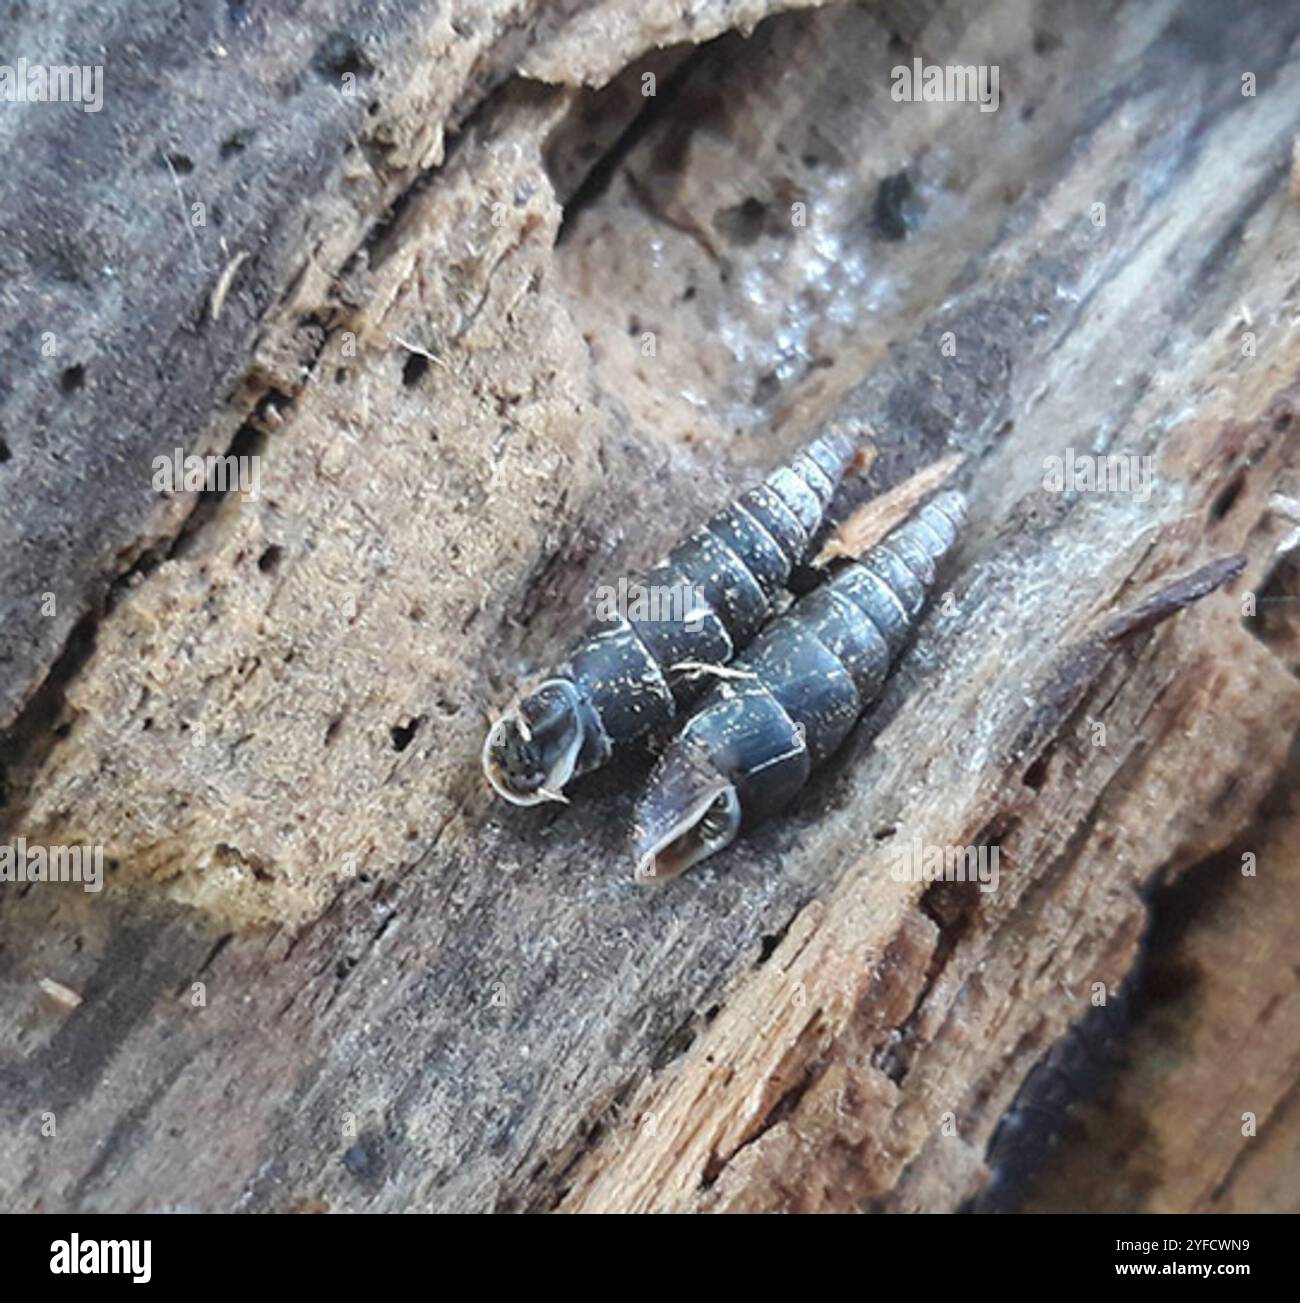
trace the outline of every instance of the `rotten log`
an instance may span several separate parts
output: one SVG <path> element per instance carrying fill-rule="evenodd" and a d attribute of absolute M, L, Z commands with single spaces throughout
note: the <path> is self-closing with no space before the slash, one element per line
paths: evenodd
<path fill-rule="evenodd" d="M 1246 840 L 1300 723 L 1293 582 L 1274 495 L 1297 496 L 1293 148 L 1300 98 L 1300 16 L 1280 1 L 1238 12 L 1206 0 L 1120 5 L 1105 24 L 1087 2 L 830 5 L 758 20 L 774 5 L 596 5 L 568 19 L 543 6 L 318 1 L 292 20 L 234 6 L 178 21 L 153 0 L 85 20 L 109 70 L 103 113 L 28 113 L 2 189 L 6 375 L 1 389 L 5 835 L 104 846 L 112 865 L 102 895 L 52 883 L 0 887 L 1 1202 L 19 1209 L 959 1209 L 999 1186 L 999 1139 L 1052 1048 L 1132 994 L 1153 896 Z M 880 456 L 848 506 L 958 452 L 973 510 L 948 586 L 875 710 L 787 815 L 662 891 L 634 885 L 624 834 L 642 759 L 578 785 L 571 808 L 518 811 L 491 801 L 477 770 L 483 727 L 526 670 L 562 653 L 596 583 L 634 570 L 830 419 L 871 425 Z M 1028 1203 L 1294 1207 L 1283 1161 L 1293 1134 L 1297 994 L 1275 984 L 1293 920 L 1288 839 L 1260 836 L 1259 874 L 1222 884 L 1252 925 L 1203 921 L 1230 955 L 1268 934 L 1249 1108 L 1268 1125 L 1243 1138 L 1236 1078 L 1193 1036 L 1205 1096 L 1194 1180 L 1171 1133 L 1119 1194 L 1031 1153 Z M 914 59 L 1001 68 L 999 109 L 892 99 L 891 68 Z M 157 494 L 150 466 L 175 449 L 260 456 L 259 495 Z M 894 880 L 890 866 L 911 843 L 999 848 L 999 889 Z M 1115 454 L 1151 468 L 1150 494 L 1049 490 L 1044 461 Z M 1245 570 L 1173 615 L 1169 586 L 1239 553 Z M 1140 1114 L 1141 1081 L 1107 1088 Z"/>

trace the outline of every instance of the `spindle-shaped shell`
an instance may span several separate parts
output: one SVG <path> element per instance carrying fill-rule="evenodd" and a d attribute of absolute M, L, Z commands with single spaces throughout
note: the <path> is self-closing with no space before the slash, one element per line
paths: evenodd
<path fill-rule="evenodd" d="M 673 718 L 701 690 L 701 667 L 725 666 L 758 632 L 791 573 L 817 533 L 836 487 L 857 452 L 856 439 L 838 430 L 823 435 L 679 544 L 636 585 L 647 592 L 687 592 L 693 595 L 689 610 L 643 614 L 630 610 L 595 623 L 554 673 L 521 695 L 489 731 L 483 749 L 483 770 L 495 791 L 521 806 L 558 798 L 571 778 L 603 765 L 618 746 Z"/>
<path fill-rule="evenodd" d="M 891 664 L 914 629 L 932 585 L 937 562 L 953 547 L 966 510 L 961 493 L 943 492 L 856 562 L 773 621 L 733 666 L 733 673 L 704 699 L 657 762 L 636 810 L 637 877 L 646 879 L 674 877 L 734 840 L 743 824 L 756 822 L 780 809 L 800 790 L 811 772 L 840 745 L 862 712 L 878 696 Z"/>

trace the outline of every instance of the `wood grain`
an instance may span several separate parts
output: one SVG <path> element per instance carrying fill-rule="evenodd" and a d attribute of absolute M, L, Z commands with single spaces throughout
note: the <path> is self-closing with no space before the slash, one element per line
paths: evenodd
<path fill-rule="evenodd" d="M 369 37 L 351 10 L 323 1 L 252 36 L 196 29 L 183 48 L 191 62 L 219 35 L 232 57 L 210 62 L 220 125 L 146 78 L 130 112 L 156 124 L 140 151 L 189 149 L 180 184 L 224 209 L 226 246 L 203 244 L 200 275 L 166 173 L 142 172 L 139 217 L 115 259 L 130 289 L 85 327 L 121 354 L 121 384 L 87 354 L 82 411 L 36 461 L 55 372 L 0 395 L 7 463 L 46 524 L 0 538 L 30 569 L 8 595 L 59 591 L 59 620 L 6 622 L 5 824 L 13 836 L 104 845 L 113 866 L 100 896 L 52 884 L 0 887 L 0 1203 L 19 1209 L 954 1210 L 1001 1179 L 995 1139 L 1037 1065 L 1083 1020 L 1120 1016 L 1145 945 L 1151 891 L 1235 843 L 1282 771 L 1300 714 L 1290 607 L 1243 620 L 1246 598 L 1288 595 L 1274 495 L 1297 496 L 1296 220 L 1289 175 L 1300 93 L 1299 18 L 1285 3 L 1116 5 L 1103 23 L 1091 3 L 871 4 L 801 11 L 723 37 L 724 4 L 693 26 L 672 6 L 599 5 L 569 26 L 547 9 L 391 4 Z M 785 817 L 662 891 L 635 886 L 624 833 L 645 757 L 578 784 L 565 810 L 509 810 L 488 798 L 477 768 L 484 723 L 526 674 L 565 650 L 595 584 L 637 568 L 829 420 L 870 424 L 880 455 L 842 510 L 958 453 L 972 519 L 934 606 L 876 709 Z M 1292 1049 L 1257 1036 L 1248 1063 L 1264 1131 L 1247 1146 L 1221 1047 L 1290 1016 L 1280 955 L 1294 926 L 1280 847 L 1276 872 L 1241 885 L 1243 917 L 1208 928 L 1201 965 L 1229 955 L 1254 976 L 1249 999 L 1206 983 L 1184 1047 L 1208 1102 L 1191 1120 L 1154 1129 L 1160 1156 L 1109 1193 L 1149 1207 L 1294 1206 Z M 147 488 L 147 457 L 176 441 L 263 456 L 260 499 L 159 503 Z M 1001 66 L 1000 109 L 892 101 L 890 68 L 910 58 Z M 998 849 L 998 889 L 896 878 L 899 850 L 915 845 Z M 1134 457 L 1150 492 L 1051 492 L 1047 458 Z M 363 58 L 376 109 L 333 101 L 304 68 L 333 28 L 361 42 L 322 54 L 328 69 Z M 244 87 L 257 129 L 227 181 L 216 169 Z M 247 248 L 216 317 L 209 309 L 223 267 Z M 76 1007 L 48 999 L 42 979 L 81 995 Z"/>

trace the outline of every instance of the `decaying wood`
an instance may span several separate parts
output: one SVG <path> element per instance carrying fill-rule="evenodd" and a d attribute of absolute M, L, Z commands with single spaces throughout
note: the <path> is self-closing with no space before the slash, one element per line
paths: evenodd
<path fill-rule="evenodd" d="M 1156 894 L 1150 964 L 1131 1025 L 1091 1075 L 1096 1084 L 1055 1122 L 1058 1136 L 1045 1164 L 1031 1174 L 1025 1205 L 1033 1210 L 1300 1211 L 1296 1174 L 1300 1148 L 1300 1000 L 1295 969 L 1300 933 L 1291 899 L 1300 884 L 1300 859 L 1294 851 L 1300 827 L 1300 752 L 1295 752 L 1260 821 L 1228 848 Z"/>
<path fill-rule="evenodd" d="M 1 478 L 24 502 L 4 523 L 5 826 L 33 841 L 103 844 L 112 866 L 102 895 L 55 883 L 4 888 L 0 916 L 0 1201 L 51 1209 L 954 1209 L 996 1184 L 995 1137 L 1033 1069 L 1106 992 L 1124 994 L 1144 944 L 1149 893 L 1233 844 L 1274 784 L 1300 720 L 1293 604 L 1273 495 L 1297 496 L 1296 212 L 1288 180 L 1300 93 L 1300 15 L 1278 0 L 1239 12 L 1206 0 L 1154 0 L 1099 24 L 1087 1 L 843 5 L 792 13 L 691 49 L 767 6 L 595 4 L 569 20 L 549 6 L 317 3 L 307 15 L 215 29 L 135 4 L 135 41 L 170 39 L 167 85 L 119 98 L 80 136 L 65 117 L 23 117 L 51 220 L 4 242 L 6 356 L 53 329 L 61 352 L 0 391 Z M 483 727 L 526 665 L 546 663 L 570 641 L 593 585 L 634 570 L 830 419 L 871 425 L 880 455 L 848 508 L 953 454 L 964 458 L 972 519 L 947 587 L 875 710 L 786 816 L 662 891 L 635 886 L 624 838 L 639 761 L 577 785 L 563 810 L 505 810 L 481 786 Z M 1195 1134 L 1160 1129 L 1142 1198 L 1153 1206 L 1287 1205 L 1283 1153 L 1295 1140 L 1292 1049 L 1261 1036 L 1249 1053 L 1258 1106 L 1282 1140 L 1246 1147 L 1209 1027 L 1220 1007 L 1282 1029 L 1294 1003 L 1275 981 L 1294 917 L 1281 871 L 1238 882 L 1237 918 L 1206 923 L 1205 965 L 1269 937 L 1255 1002 L 1209 988 L 1191 1051 L 1210 1097 Z M 159 497 L 148 465 L 177 445 L 261 456 L 258 497 Z M 891 100 L 890 68 L 910 59 L 1001 66 L 1000 109 Z M 997 848 L 998 886 L 906 880 L 892 871 L 911 845 Z M 1045 458 L 1127 456 L 1150 468 L 1149 493 L 1048 490 Z M 75 223 L 58 187 L 111 158 L 130 228 Z M 189 202 L 206 201 L 221 229 L 182 225 L 171 174 Z M 51 973 L 82 1003 L 51 1001 L 38 984 Z"/>

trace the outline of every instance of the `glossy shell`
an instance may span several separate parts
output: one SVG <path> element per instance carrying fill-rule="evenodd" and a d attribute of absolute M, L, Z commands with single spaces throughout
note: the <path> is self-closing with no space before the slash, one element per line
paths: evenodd
<path fill-rule="evenodd" d="M 939 495 L 863 557 L 773 621 L 732 666 L 737 675 L 714 687 L 658 762 L 637 808 L 638 877 L 671 877 L 720 847 L 716 832 L 702 841 L 693 831 L 706 797 L 723 810 L 726 791 L 733 792 L 740 810 L 731 832 L 778 811 L 799 791 L 814 768 L 838 748 L 863 711 L 878 696 L 890 666 L 910 636 L 923 609 L 940 559 L 953 547 L 966 512 L 961 494 L 951 491 Z"/>
<path fill-rule="evenodd" d="M 592 626 L 578 646 L 542 685 L 573 684 L 579 701 L 571 710 L 580 735 L 576 748 L 569 733 L 563 748 L 564 764 L 540 764 L 546 775 L 540 786 L 525 792 L 502 771 L 502 755 L 512 742 L 518 754 L 517 721 L 528 714 L 530 694 L 525 693 L 488 734 L 483 753 L 484 771 L 497 792 L 518 805 L 556 798 L 569 779 L 606 763 L 615 748 L 672 719 L 708 685 L 707 668 L 724 666 L 758 633 L 796 563 L 806 555 L 838 484 L 857 452 L 856 439 L 836 430 L 821 437 L 685 539 L 638 582 L 643 590 L 687 590 L 699 596 L 686 618 L 643 618 L 632 612 Z"/>

